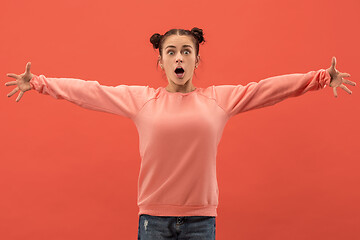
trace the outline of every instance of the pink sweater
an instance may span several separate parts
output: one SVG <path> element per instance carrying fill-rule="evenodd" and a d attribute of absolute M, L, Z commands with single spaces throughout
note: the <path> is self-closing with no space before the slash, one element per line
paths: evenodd
<path fill-rule="evenodd" d="M 303 74 L 298 73 L 278 76 L 267 78 L 258 82 L 251 82 L 246 85 L 213 85 L 206 88 L 198 88 L 188 93 L 172 93 L 161 87 L 155 89 L 148 86 L 127 85 L 109 86 L 100 85 L 97 81 L 88 81 L 70 78 L 47 78 L 43 75 L 33 77 L 30 82 L 32 88 L 40 93 L 50 95 L 57 99 L 65 99 L 84 108 L 120 115 L 131 119 L 136 125 L 139 135 L 139 147 L 141 159 L 140 173 L 138 179 L 138 199 L 139 215 L 146 214 L 157 216 L 217 216 L 218 197 L 219 193 L 216 174 L 216 165 L 217 147 L 221 138 L 224 127 L 229 119 L 239 113 L 276 104 L 286 98 L 299 96 L 308 91 L 324 89 L 329 84 L 331 77 L 325 69 L 321 69 Z"/>

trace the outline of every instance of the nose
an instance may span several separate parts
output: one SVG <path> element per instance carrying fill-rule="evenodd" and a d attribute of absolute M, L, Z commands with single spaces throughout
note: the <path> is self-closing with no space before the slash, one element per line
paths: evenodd
<path fill-rule="evenodd" d="M 182 60 L 182 55 L 180 54 L 178 54 L 176 58 L 176 63 L 180 63 L 178 62 L 182 63 L 183 59 Z"/>

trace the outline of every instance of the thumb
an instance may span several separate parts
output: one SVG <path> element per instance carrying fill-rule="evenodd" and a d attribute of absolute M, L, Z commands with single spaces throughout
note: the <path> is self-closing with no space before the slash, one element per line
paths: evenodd
<path fill-rule="evenodd" d="M 26 66 L 26 68 L 25 72 L 28 74 L 30 74 L 31 62 L 28 62 Z"/>
<path fill-rule="evenodd" d="M 336 61 L 335 55 L 334 57 L 333 55 L 332 60 L 331 68 L 335 69 Z"/>

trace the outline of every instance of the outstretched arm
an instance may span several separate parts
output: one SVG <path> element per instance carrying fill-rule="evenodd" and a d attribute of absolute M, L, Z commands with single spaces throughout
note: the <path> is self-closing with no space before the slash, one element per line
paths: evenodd
<path fill-rule="evenodd" d="M 221 107 L 227 112 L 230 117 L 242 112 L 273 105 L 287 98 L 299 96 L 309 91 L 319 90 L 324 88 L 328 85 L 335 88 L 340 87 L 346 90 L 342 84 L 343 83 L 347 83 L 355 86 L 355 83 L 341 78 L 349 74 L 337 72 L 334 68 L 334 61 L 332 65 L 329 69 L 321 69 L 316 71 L 312 71 L 303 74 L 299 73 L 270 77 L 257 82 L 249 82 L 246 86 L 240 85 L 222 85 L 214 87 L 215 93 L 215 97 L 220 107 Z"/>
<path fill-rule="evenodd" d="M 18 91 L 21 90 L 16 101 L 18 102 L 25 92 L 33 89 L 42 94 L 49 95 L 57 99 L 64 99 L 88 109 L 106 112 L 115 114 L 130 118 L 134 117 L 140 109 L 142 105 L 146 102 L 147 98 L 150 94 L 151 89 L 147 86 L 128 85 L 108 86 L 101 85 L 96 81 L 89 81 L 71 78 L 48 78 L 43 75 L 37 76 L 31 73 L 30 72 L 30 61 L 26 67 L 25 73 L 20 75 L 12 74 L 7 75 L 16 79 L 16 81 L 6 83 L 5 86 L 18 85 L 15 89 L 8 94 L 9 98 Z"/>
<path fill-rule="evenodd" d="M 31 79 L 30 83 L 33 89 L 39 92 L 39 93 L 49 95 L 57 99 L 64 99 L 76 104 L 87 109 L 106 112 L 115 114 L 130 118 L 134 117 L 145 101 L 148 94 L 149 88 L 146 86 L 137 86 L 119 85 L 115 87 L 101 85 L 96 81 L 85 80 L 70 78 L 48 78 L 43 75 L 35 76 Z"/>

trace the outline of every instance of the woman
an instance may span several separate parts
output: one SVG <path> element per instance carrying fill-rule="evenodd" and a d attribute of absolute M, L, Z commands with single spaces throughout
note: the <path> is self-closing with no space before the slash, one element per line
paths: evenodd
<path fill-rule="evenodd" d="M 130 118 L 136 125 L 139 135 L 141 162 L 138 184 L 139 223 L 138 234 L 139 239 L 215 239 L 215 232 L 219 190 L 216 177 L 216 159 L 217 147 L 226 124 L 229 119 L 239 113 L 271 105 L 290 97 L 300 96 L 308 91 L 324 89 L 327 84 L 333 87 L 335 97 L 337 97 L 336 87 L 340 87 L 351 95 L 351 91 L 342 84 L 345 83 L 355 87 L 355 83 L 342 78 L 351 76 L 346 73 L 341 73 L 335 69 L 336 60 L 333 56 L 331 68 L 300 74 L 291 74 L 272 77 L 257 82 L 251 82 L 245 86 L 239 85 L 225 85 L 196 88 L 192 82 L 193 74 L 200 62 L 199 44 L 204 42 L 203 31 L 197 27 L 191 30 L 171 29 L 163 35 L 156 33 L 151 36 L 150 41 L 155 49 L 160 49 L 158 62 L 168 78 L 168 86 L 155 89 L 148 86 L 139 86 L 119 85 L 115 87 L 101 85 L 96 81 L 87 81 L 69 78 L 48 78 L 43 75 L 37 76 L 30 73 L 30 63 L 27 64 L 25 73 L 20 75 L 6 74 L 17 81 L 7 82 L 5 86 L 18 85 L 15 89 L 8 94 L 9 98 L 20 89 L 16 102 L 20 100 L 25 91 L 33 89 L 43 94 L 48 94 L 55 98 L 67 100 L 88 109 L 112 113 Z"/>

